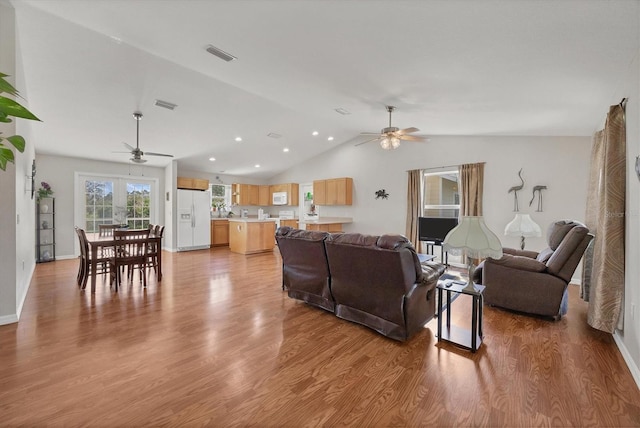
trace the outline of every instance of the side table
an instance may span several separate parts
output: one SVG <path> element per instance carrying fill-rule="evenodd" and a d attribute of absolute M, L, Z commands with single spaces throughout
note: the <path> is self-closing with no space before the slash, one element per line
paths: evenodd
<path fill-rule="evenodd" d="M 450 280 L 438 281 L 437 287 L 438 291 L 438 342 L 443 341 L 452 343 L 474 352 L 478 350 L 482 342 L 483 335 L 482 328 L 483 300 L 483 293 L 485 286 L 478 284 L 474 284 L 475 292 L 465 290 L 466 284 L 462 284 Z M 472 308 L 471 331 L 451 325 L 451 313 L 452 293 L 465 294 L 472 296 Z M 443 310 L 443 294 L 446 293 L 447 301 L 446 309 Z M 443 318 L 443 312 L 446 312 L 446 326 L 444 330 L 442 324 Z"/>

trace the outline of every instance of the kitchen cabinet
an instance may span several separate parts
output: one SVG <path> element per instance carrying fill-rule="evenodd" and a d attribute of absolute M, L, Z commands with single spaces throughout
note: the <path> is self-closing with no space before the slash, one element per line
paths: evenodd
<path fill-rule="evenodd" d="M 270 206 L 272 202 L 272 200 L 270 190 L 270 186 L 268 185 L 259 185 L 258 188 L 258 205 L 261 206 Z"/>
<path fill-rule="evenodd" d="M 223 220 L 211 220 L 211 246 L 229 246 L 229 221 L 225 219 Z"/>
<path fill-rule="evenodd" d="M 241 205 L 243 206 L 250 205 L 250 193 L 249 184 L 241 184 L 233 183 L 232 186 L 232 200 L 234 205 Z"/>
<path fill-rule="evenodd" d="M 317 180 L 313 182 L 314 200 L 314 204 L 319 205 L 352 205 L 353 182 L 352 178 L 345 177 L 343 178 L 335 178 L 323 180 Z"/>
<path fill-rule="evenodd" d="M 249 193 L 249 205 L 259 205 L 259 186 L 250 184 L 248 185 Z"/>
<path fill-rule="evenodd" d="M 209 190 L 209 181 L 205 179 L 201 179 L 184 177 L 177 177 L 177 189 L 202 190 Z"/>
<path fill-rule="evenodd" d="M 272 251 L 275 246 L 275 221 L 265 220 L 237 219 L 235 220 L 229 220 L 229 241 L 230 251 L 242 254 L 250 254 L 268 251 Z"/>
<path fill-rule="evenodd" d="M 273 193 L 282 192 L 287 192 L 287 206 L 297 206 L 299 199 L 299 187 L 298 183 L 286 183 L 284 184 L 279 184 L 271 185 L 269 191 L 269 204 L 271 205 L 273 197 Z"/>
<path fill-rule="evenodd" d="M 287 226 L 298 229 L 298 220 L 294 219 L 281 219 L 280 222 L 280 226 Z"/>

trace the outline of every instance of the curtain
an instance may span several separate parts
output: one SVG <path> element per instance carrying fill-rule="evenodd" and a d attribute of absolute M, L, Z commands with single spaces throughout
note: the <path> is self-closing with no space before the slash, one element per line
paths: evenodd
<path fill-rule="evenodd" d="M 583 263 L 583 283 L 582 296 L 587 297 L 589 302 L 588 315 L 588 324 L 597 329 L 611 333 L 617 328 L 622 330 L 623 324 L 622 311 L 624 292 L 624 258 L 626 169 L 626 134 L 623 102 L 610 107 L 604 129 L 595 134 L 592 152 L 587 203 L 585 219 L 587 225 L 595 237 L 590 257 L 586 257 Z"/>
<path fill-rule="evenodd" d="M 483 216 L 483 211 L 482 207 L 484 172 L 484 163 L 478 163 L 474 164 L 464 164 L 459 166 L 459 174 L 461 187 L 460 216 Z"/>
<path fill-rule="evenodd" d="M 409 170 L 408 175 L 407 212 L 406 215 L 406 236 L 414 245 L 417 252 L 421 253 L 421 243 L 419 239 L 418 228 L 419 217 L 422 216 L 422 170 Z"/>

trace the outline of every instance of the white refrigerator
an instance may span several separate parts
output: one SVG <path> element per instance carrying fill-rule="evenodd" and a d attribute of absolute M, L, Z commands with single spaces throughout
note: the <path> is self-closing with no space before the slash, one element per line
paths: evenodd
<path fill-rule="evenodd" d="M 178 251 L 184 251 L 210 248 L 210 220 L 211 198 L 210 191 L 202 191 L 178 189 L 177 194 L 177 208 L 178 212 L 177 227 L 177 243 Z"/>

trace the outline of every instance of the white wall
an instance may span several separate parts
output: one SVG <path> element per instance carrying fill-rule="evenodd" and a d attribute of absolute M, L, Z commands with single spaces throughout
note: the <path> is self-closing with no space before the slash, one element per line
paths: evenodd
<path fill-rule="evenodd" d="M 152 179 L 158 179 L 158 197 L 164 199 L 165 183 L 165 170 L 161 168 L 110 162 L 106 162 L 84 159 L 40 154 L 36 153 L 37 168 L 36 187 L 44 180 L 52 186 L 56 200 L 56 258 L 76 257 L 74 244 L 77 238 L 74 232 L 74 203 L 75 173 L 101 174 L 142 176 Z M 163 203 L 159 201 L 158 205 L 156 222 L 160 224 L 164 223 L 165 212 Z"/>
<path fill-rule="evenodd" d="M 629 366 L 638 386 L 640 386 L 640 269 L 638 261 L 640 260 L 640 182 L 635 172 L 635 159 L 640 153 L 640 50 L 628 70 L 621 70 L 619 92 L 614 95 L 611 101 L 612 105 L 619 102 L 622 97 L 628 97 L 626 111 L 627 169 L 625 254 L 625 287 L 624 310 L 624 330 L 616 332 L 614 336 L 626 361 Z"/>
<path fill-rule="evenodd" d="M 345 230 L 371 234 L 394 233 L 405 234 L 407 187 L 407 170 L 442 167 L 466 163 L 485 162 L 484 214 L 487 225 L 499 236 L 505 246 L 514 247 L 519 245 L 519 238 L 503 236 L 504 227 L 513 217 L 513 194 L 507 194 L 509 188 L 520 183 L 517 173 L 522 167 L 525 186 L 519 197 L 520 212 L 530 213 L 533 219 L 541 225 L 544 234 L 551 221 L 568 218 L 584 221 L 587 176 L 592 139 L 585 137 L 486 137 L 448 136 L 434 137 L 427 143 L 404 142 L 396 151 L 384 151 L 375 142 L 356 147 L 348 143 L 308 161 L 272 178 L 271 182 L 308 182 L 318 179 L 347 176 L 354 178 L 354 200 L 352 206 L 321 207 L 320 216 L 344 216 L 353 218 L 353 223 L 345 226 Z M 533 185 L 548 185 L 543 197 L 543 212 L 536 212 L 536 203 L 529 207 Z M 527 249 L 540 250 L 546 246 L 544 236 L 540 238 L 527 238 Z M 375 199 L 375 191 L 384 188 L 390 196 L 387 200 Z"/>
<path fill-rule="evenodd" d="M 0 205 L 0 274 L 0 325 L 18 321 L 35 265 L 35 216 L 33 200 L 27 190 L 28 175 L 31 175 L 31 164 L 34 157 L 34 143 L 30 137 L 30 122 L 19 119 L 9 124 L 0 124 L 0 131 L 7 136 L 18 134 L 24 136 L 27 142 L 24 153 L 15 152 L 15 164 L 8 164 L 5 172 L 0 171 L 0 194 L 2 198 Z M 15 16 L 13 8 L 5 2 L 0 2 L 0 71 L 10 75 L 9 80 L 21 93 L 24 98 L 28 98 L 25 88 L 20 58 L 16 57 Z M 27 101 L 21 100 L 22 104 L 28 107 Z"/>

